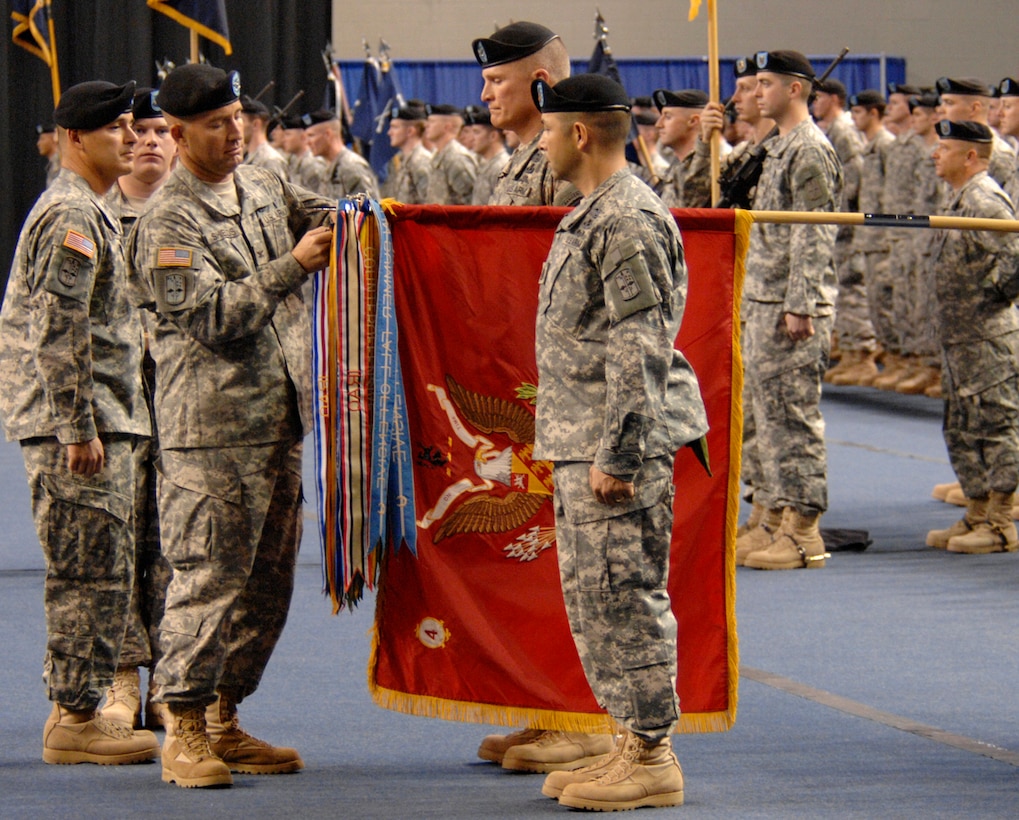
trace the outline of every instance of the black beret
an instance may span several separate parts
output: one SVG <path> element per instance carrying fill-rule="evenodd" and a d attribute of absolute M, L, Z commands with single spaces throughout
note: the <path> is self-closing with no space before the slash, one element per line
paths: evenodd
<path fill-rule="evenodd" d="M 260 101 L 253 98 L 247 95 L 242 95 L 240 98 L 242 105 L 242 112 L 249 115 L 259 117 L 268 120 L 271 116 L 270 112 L 267 106 Z"/>
<path fill-rule="evenodd" d="M 748 57 L 740 57 L 735 60 L 733 68 L 734 76 L 737 78 L 749 76 L 755 76 L 757 72 L 757 66 L 754 58 Z"/>
<path fill-rule="evenodd" d="M 539 24 L 528 22 L 515 22 L 499 29 L 489 38 L 475 39 L 472 43 L 472 49 L 478 63 L 483 67 L 495 66 L 516 61 L 536 53 L 559 36 L 547 28 Z"/>
<path fill-rule="evenodd" d="M 941 94 L 951 94 L 973 96 L 982 96 L 986 97 L 991 95 L 990 87 L 979 79 L 971 78 L 963 78 L 957 79 L 946 77 L 941 77 L 936 82 L 936 89 Z"/>
<path fill-rule="evenodd" d="M 456 106 L 449 104 L 425 104 L 425 110 L 426 116 L 437 115 L 447 116 L 462 115 L 462 111 Z"/>
<path fill-rule="evenodd" d="M 886 101 L 879 91 L 875 89 L 868 89 L 852 95 L 848 99 L 849 107 L 879 108 L 883 109 L 886 105 Z"/>
<path fill-rule="evenodd" d="M 227 72 L 207 64 L 191 63 L 176 68 L 164 79 L 157 97 L 158 104 L 166 113 L 179 117 L 196 116 L 225 106 L 238 100 L 240 96 L 240 77 L 236 71 Z"/>
<path fill-rule="evenodd" d="M 896 94 L 902 94 L 908 96 L 920 95 L 921 91 L 920 88 L 912 84 L 896 83 L 887 83 L 887 92 L 889 95 Z"/>
<path fill-rule="evenodd" d="M 37 135 L 41 135 L 44 133 L 51 133 L 55 132 L 56 128 L 55 124 L 51 123 L 40 123 L 36 125 L 36 131 Z"/>
<path fill-rule="evenodd" d="M 424 107 L 408 105 L 401 106 L 395 103 L 390 110 L 390 119 L 410 121 L 419 121 L 427 118 Z"/>
<path fill-rule="evenodd" d="M 754 61 L 758 72 L 768 72 L 799 77 L 809 80 L 815 79 L 815 72 L 809 60 L 800 52 L 789 50 L 779 50 L 777 51 L 760 51 L 755 54 Z"/>
<path fill-rule="evenodd" d="M 989 127 L 983 124 L 971 121 L 952 122 L 948 120 L 940 120 L 936 126 L 938 136 L 942 139 L 950 139 L 978 143 L 991 143 L 993 139 L 992 131 Z"/>
<path fill-rule="evenodd" d="M 65 129 L 84 130 L 94 130 L 115 121 L 120 115 L 131 111 L 136 83 L 132 81 L 122 86 L 103 81 L 89 81 L 72 86 L 63 93 L 54 112 L 54 122 Z"/>
<path fill-rule="evenodd" d="M 636 96 L 631 101 L 632 106 L 637 107 L 649 108 L 653 106 L 653 102 L 650 96 Z"/>
<path fill-rule="evenodd" d="M 687 89 L 675 92 L 665 89 L 657 89 L 652 96 L 656 107 L 660 110 L 666 107 L 697 108 L 704 108 L 708 101 L 708 94 L 698 89 Z"/>
<path fill-rule="evenodd" d="M 633 115 L 635 122 L 639 125 L 656 125 L 658 118 L 652 111 L 641 111 Z"/>
<path fill-rule="evenodd" d="M 135 120 L 162 118 L 164 117 L 163 112 L 156 102 L 157 91 L 148 87 L 137 88 L 133 100 L 132 112 Z"/>
<path fill-rule="evenodd" d="M 532 98 L 537 108 L 543 113 L 581 113 L 615 111 L 629 112 L 631 108 L 629 97 L 619 83 L 603 75 L 591 74 L 581 74 L 562 80 L 553 87 L 542 80 L 535 80 L 531 86 Z"/>
<path fill-rule="evenodd" d="M 326 122 L 331 122 L 337 119 L 335 112 L 323 108 L 304 115 L 302 119 L 306 126 L 314 125 Z"/>
<path fill-rule="evenodd" d="M 284 130 L 304 130 L 306 126 L 303 115 L 291 114 L 281 118 L 280 123 Z"/>
<path fill-rule="evenodd" d="M 931 109 L 936 109 L 940 101 L 939 95 L 934 92 L 925 92 L 925 93 L 909 97 L 909 107 L 911 112 L 919 107 Z"/>
<path fill-rule="evenodd" d="M 845 85 L 840 81 L 831 77 L 822 82 L 817 85 L 817 91 L 840 97 L 841 99 L 845 99 L 847 95 L 847 91 Z"/>
<path fill-rule="evenodd" d="M 998 90 L 1001 97 L 1019 97 L 1019 82 L 1011 78 L 1003 78 L 998 86 Z"/>
<path fill-rule="evenodd" d="M 491 120 L 490 113 L 485 107 L 470 105 L 464 109 L 463 114 L 465 125 L 481 125 L 491 127 Z"/>

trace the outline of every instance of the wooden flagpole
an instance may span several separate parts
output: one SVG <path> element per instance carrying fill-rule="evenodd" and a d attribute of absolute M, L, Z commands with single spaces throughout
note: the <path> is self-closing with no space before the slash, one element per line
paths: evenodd
<path fill-rule="evenodd" d="M 772 211 L 751 211 L 747 211 L 755 222 L 783 224 L 820 224 L 843 225 L 888 228 L 950 229 L 984 231 L 1011 232 L 1019 233 L 1019 220 L 917 215 L 908 214 L 898 215 L 822 212 Z"/>
<path fill-rule="evenodd" d="M 708 16 L 708 58 L 709 80 L 709 99 L 713 102 L 720 103 L 720 77 L 719 66 L 717 4 L 716 0 L 707 0 Z M 711 137 L 710 152 L 711 194 L 711 201 L 713 205 L 717 204 L 721 196 L 719 183 L 722 135 L 720 131 L 713 131 Z"/>
<path fill-rule="evenodd" d="M 48 23 L 49 42 L 50 62 L 49 60 L 54 105 L 54 109 L 59 104 L 61 93 L 61 88 L 57 55 L 57 48 L 55 34 L 55 26 L 52 11 L 52 0 L 46 0 Z"/>
<path fill-rule="evenodd" d="M 197 31 L 193 29 L 189 29 L 190 33 L 190 59 L 192 63 L 199 63 L 199 35 Z"/>

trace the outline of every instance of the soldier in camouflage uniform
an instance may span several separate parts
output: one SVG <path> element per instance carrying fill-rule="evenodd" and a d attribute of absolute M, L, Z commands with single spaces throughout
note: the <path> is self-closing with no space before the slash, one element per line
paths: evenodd
<path fill-rule="evenodd" d="M 477 157 L 457 139 L 463 124 L 462 112 L 453 105 L 428 105 L 426 111 L 425 136 L 435 147 L 431 162 L 426 203 L 445 205 L 467 205 L 471 204 L 477 172 Z"/>
<path fill-rule="evenodd" d="M 913 301 L 914 313 L 906 320 L 910 325 L 920 329 L 915 338 L 918 356 L 926 368 L 924 393 L 933 397 L 940 397 L 941 369 L 940 345 L 937 338 L 936 307 L 931 238 L 927 231 L 909 232 L 912 242 L 916 276 L 914 284 L 916 295 Z M 909 213 L 931 215 L 940 213 L 946 201 L 948 185 L 937 176 L 932 153 L 939 143 L 936 130 L 938 98 L 937 93 L 925 93 L 910 98 L 911 128 L 919 138 L 923 147 L 923 155 L 916 169 L 915 199 L 909 209 Z M 907 381 L 900 386 L 909 386 Z"/>
<path fill-rule="evenodd" d="M 374 172 L 365 159 L 344 144 L 342 124 L 334 112 L 321 110 L 310 115 L 313 124 L 308 128 L 308 139 L 313 154 L 325 162 L 326 166 L 320 180 L 319 193 L 333 200 L 361 195 L 379 200 L 378 182 Z"/>
<path fill-rule="evenodd" d="M 673 467 L 676 450 L 706 433 L 707 421 L 695 374 L 675 345 L 686 301 L 686 273 L 680 234 L 666 207 L 628 169 L 624 151 L 630 126 L 629 99 L 620 85 L 604 76 L 583 74 L 551 86 L 538 79 L 533 87 L 545 128 L 540 144 L 555 174 L 570 180 L 585 197 L 559 224 L 540 279 L 536 337 L 538 381 L 535 455 L 554 462 L 557 551 L 566 610 L 579 655 L 595 699 L 623 727 L 622 737 L 609 759 L 580 771 L 550 773 L 542 791 L 569 807 L 597 810 L 676 805 L 683 803 L 683 775 L 668 738 L 678 722 L 676 627 L 667 588 L 672 535 Z"/>
<path fill-rule="evenodd" d="M 287 167 L 287 180 L 310 191 L 318 191 L 325 169 L 325 163 L 319 158 L 313 155 L 308 145 L 307 129 L 312 123 L 309 115 L 291 115 L 282 120 L 284 155 Z"/>
<path fill-rule="evenodd" d="M 1019 473 L 1019 324 L 1013 302 L 1019 295 L 1019 235 L 1004 232 L 943 230 L 935 238 L 934 269 L 938 307 L 937 315 L 943 358 L 943 390 L 946 401 L 943 432 L 951 463 L 968 502 L 964 518 L 948 529 L 928 532 L 927 545 L 957 553 L 978 554 L 1019 550 L 1019 540 L 1011 514 Z M 944 213 L 950 216 L 1013 220 L 1015 215 L 1009 199 L 987 172 L 994 134 L 984 123 L 942 121 L 937 126 L 941 141 L 934 155 L 938 175 L 953 187 L 951 199 Z"/>
<path fill-rule="evenodd" d="M 33 516 L 46 563 L 45 604 L 47 643 L 43 677 L 53 708 L 44 728 L 43 759 L 48 763 L 131 763 L 154 758 L 159 751 L 154 735 L 112 722 L 95 711 L 116 670 L 127 623 L 134 570 L 134 507 L 137 472 L 142 466 L 151 421 L 142 382 L 142 325 L 129 303 L 120 224 L 104 198 L 118 177 L 130 171 L 135 135 L 130 125 L 134 82 L 121 86 L 95 80 L 66 89 L 54 114 L 59 131 L 63 169 L 36 203 L 23 226 L 0 315 L 0 405 L 7 438 L 20 441 L 31 492 Z"/>
<path fill-rule="evenodd" d="M 868 310 L 877 340 L 883 350 L 882 361 L 886 369 L 898 367 L 901 349 L 893 311 L 893 298 L 895 282 L 891 276 L 888 257 L 890 244 L 889 229 L 877 227 L 867 227 L 854 230 L 854 253 L 861 254 Z M 858 210 L 864 213 L 885 213 L 883 202 L 888 153 L 895 137 L 882 123 L 886 104 L 884 98 L 877 89 L 869 89 L 850 96 L 849 103 L 853 123 L 865 138 L 860 176 Z M 856 385 L 869 385 L 880 374 L 873 371 L 853 379 Z"/>
<path fill-rule="evenodd" d="M 1011 78 L 1003 78 L 998 86 L 1001 99 L 1001 134 L 1007 140 L 1019 141 L 1019 82 Z M 1003 187 L 1015 206 L 1019 201 L 1019 154 L 1016 161 L 1011 177 Z"/>
<path fill-rule="evenodd" d="M 128 625 L 114 682 L 107 692 L 102 714 L 109 719 L 139 728 L 142 710 L 139 667 L 149 668 L 149 696 L 145 712 L 145 725 L 150 729 L 163 728 L 165 707 L 154 702 L 154 682 L 151 672 L 158 657 L 159 626 L 162 616 L 171 570 L 161 552 L 155 491 L 158 445 L 154 434 L 144 445 L 144 469 L 139 470 L 135 501 L 135 581 L 130 604 Z M 124 235 L 128 234 L 152 196 L 169 178 L 176 156 L 176 145 L 164 116 L 154 101 L 155 93 L 152 88 L 138 88 L 132 105 L 133 129 L 137 135 L 131 173 L 120 177 L 106 198 L 112 210 L 119 215 Z M 155 363 L 146 350 L 142 360 L 146 391 L 151 404 Z"/>
<path fill-rule="evenodd" d="M 531 91 L 532 82 L 537 78 L 553 84 L 570 75 L 569 56 L 560 38 L 545 26 L 529 22 L 516 22 L 499 29 L 490 37 L 473 40 L 472 50 L 482 70 L 483 86 L 480 99 L 488 106 L 492 125 L 520 141 L 500 175 L 488 204 L 500 206 L 569 206 L 579 201 L 580 193 L 571 182 L 556 177 L 539 145 L 542 129 L 541 113 L 535 103 Z M 485 737 L 479 747 L 478 756 L 514 771 L 548 772 L 585 766 L 593 757 L 610 751 L 613 743 L 606 736 L 554 731 L 538 726 L 532 726 L 506 735 L 494 734 Z"/>
<path fill-rule="evenodd" d="M 753 499 L 765 505 L 771 523 L 778 516 L 781 523 L 776 531 L 762 524 L 737 541 L 737 562 L 757 569 L 789 569 L 824 566 L 826 556 L 818 525 L 820 516 L 827 508 L 826 456 L 823 419 L 820 410 L 821 379 L 827 365 L 837 286 L 833 259 L 835 226 L 758 224 L 753 227 L 747 261 L 747 279 L 742 300 L 746 333 L 743 347 L 748 387 L 744 413 L 754 418 L 756 455 L 762 467 L 763 481 Z M 842 189 L 842 171 L 834 149 L 810 117 L 807 105 L 815 74 L 808 59 L 796 51 L 775 51 L 756 54 L 758 86 L 756 92 L 762 115 L 774 118 L 780 133 L 770 141 L 754 203 L 756 210 L 838 211 Z"/>
<path fill-rule="evenodd" d="M 757 67 L 754 59 L 742 57 L 734 62 L 735 88 L 731 102 L 739 120 L 751 129 L 751 137 L 735 146 L 733 150 L 721 159 L 720 181 L 729 178 L 750 158 L 751 153 L 776 133 L 774 120 L 762 117 L 755 94 L 757 82 Z M 760 501 L 754 502 L 755 488 L 763 485 L 763 473 L 754 443 L 755 435 L 753 418 L 745 413 L 743 431 L 743 454 L 741 468 L 741 480 L 745 487 L 744 498 L 752 503 L 750 515 L 737 531 L 739 537 L 760 526 L 767 510 Z M 690 176 L 706 181 L 710 188 L 710 143 L 712 132 L 724 128 L 724 110 L 722 104 L 708 101 L 701 115 L 701 131 Z M 722 185 L 722 194 L 736 207 L 752 207 L 755 190 L 748 191 L 747 201 L 738 201 L 732 190 Z M 780 521 L 763 522 L 765 526 L 776 530 Z M 744 406 L 748 406 L 747 382 L 744 381 Z M 741 316 L 741 338 L 745 338 L 745 330 Z"/>
<path fill-rule="evenodd" d="M 59 173 L 61 167 L 59 149 L 55 124 L 38 124 L 36 128 L 37 138 L 36 146 L 40 156 L 46 159 L 46 186 L 49 186 Z"/>
<path fill-rule="evenodd" d="M 888 257 L 889 279 L 892 283 L 892 315 L 901 354 L 898 368 L 886 364 L 885 370 L 872 381 L 871 386 L 911 393 L 923 392 L 927 385 L 925 379 L 918 379 L 924 366 L 920 358 L 921 335 L 925 327 L 912 324 L 917 294 L 917 258 L 915 254 L 915 238 L 906 231 L 892 229 L 887 232 L 889 252 Z M 916 200 L 919 181 L 917 170 L 924 158 L 926 151 L 922 140 L 911 128 L 908 99 L 920 92 L 916 86 L 891 83 L 888 87 L 888 99 L 885 119 L 899 123 L 898 131 L 887 152 L 882 201 L 883 214 L 909 214 Z"/>
<path fill-rule="evenodd" d="M 988 125 L 988 106 L 994 89 L 979 79 L 971 78 L 955 79 L 941 76 L 936 83 L 936 89 L 940 96 L 939 114 L 945 119 L 953 122 L 968 121 L 976 122 L 984 125 Z M 992 130 L 992 151 L 987 171 L 989 176 L 1003 188 L 1008 186 L 1015 169 L 1017 152 L 1009 143 Z"/>
<path fill-rule="evenodd" d="M 472 132 L 472 149 L 477 156 L 479 162 L 471 204 L 477 206 L 488 205 L 500 174 L 509 160 L 509 155 L 506 149 L 501 131 L 491 125 L 491 118 L 487 109 L 475 106 L 468 106 L 465 110 L 465 129 Z"/>
<path fill-rule="evenodd" d="M 245 164 L 249 164 L 266 169 L 276 174 L 284 181 L 289 181 L 289 172 L 286 158 L 269 143 L 267 132 L 270 115 L 268 108 L 260 102 L 245 95 L 242 99 L 242 112 L 244 123 Z"/>
<path fill-rule="evenodd" d="M 661 191 L 662 202 L 669 208 L 706 207 L 711 203 L 700 202 L 688 204 L 684 201 L 684 190 L 685 182 L 694 159 L 700 126 L 701 114 L 708 100 L 707 94 L 697 89 L 674 91 L 659 89 L 653 93 L 652 98 L 659 112 L 659 117 L 656 126 L 659 132 L 659 143 L 672 150 L 674 157 L 662 182 Z M 710 196 L 710 177 L 708 191 Z"/>
<path fill-rule="evenodd" d="M 570 75 L 569 55 L 559 36 L 538 23 L 517 22 L 498 29 L 490 38 L 480 38 L 473 41 L 472 48 L 477 61 L 482 67 L 483 86 L 481 98 L 488 106 L 493 126 L 516 135 L 520 142 L 500 176 L 489 204 L 536 206 L 545 205 L 570 206 L 580 199 L 579 192 L 570 183 L 555 178 L 538 146 L 541 133 L 541 117 L 530 96 L 532 80 L 541 79 L 554 84 Z"/>
<path fill-rule="evenodd" d="M 391 146 L 399 149 L 400 153 L 393 160 L 399 162 L 387 178 L 383 194 L 405 204 L 425 204 L 427 197 L 432 154 L 421 143 L 426 115 L 424 109 L 416 106 L 404 106 L 394 105 L 391 112 L 388 134 Z"/>
<path fill-rule="evenodd" d="M 332 202 L 284 182 L 264 169 L 243 166 L 238 76 L 203 64 L 189 64 L 171 71 L 157 95 L 181 154 L 179 165 L 134 227 L 128 246 L 131 282 L 140 306 L 151 312 L 151 351 L 156 364 L 156 417 L 160 441 L 158 496 L 162 547 L 173 571 L 161 627 L 161 657 L 156 669 L 157 699 L 168 704 L 174 726 L 163 746 L 163 779 L 189 788 L 230 784 L 232 771 L 266 774 L 295 771 L 304 765 L 295 749 L 271 746 L 246 734 L 238 725 L 237 704 L 255 691 L 287 617 L 302 526 L 301 440 L 309 425 L 308 309 L 299 291 L 311 272 L 327 264 L 332 237 L 329 227 L 314 227 Z"/>

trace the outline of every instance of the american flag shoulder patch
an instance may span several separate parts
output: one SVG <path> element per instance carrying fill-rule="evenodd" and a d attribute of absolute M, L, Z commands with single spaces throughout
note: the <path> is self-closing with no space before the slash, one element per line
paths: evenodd
<path fill-rule="evenodd" d="M 62 244 L 65 247 L 75 251 L 83 255 L 88 259 L 92 259 L 96 250 L 96 243 L 86 236 L 70 228 L 66 234 Z"/>
<path fill-rule="evenodd" d="M 159 247 L 157 257 L 157 265 L 160 267 L 192 267 L 193 250 L 187 248 L 169 247 Z"/>

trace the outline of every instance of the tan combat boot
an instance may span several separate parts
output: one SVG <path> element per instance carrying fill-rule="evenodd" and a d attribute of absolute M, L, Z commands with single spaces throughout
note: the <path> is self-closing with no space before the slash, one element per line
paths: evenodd
<path fill-rule="evenodd" d="M 846 350 L 839 359 L 837 363 L 828 368 L 824 375 L 823 381 L 831 383 L 833 378 L 845 372 L 861 362 L 866 355 L 865 351 L 859 350 Z"/>
<path fill-rule="evenodd" d="M 647 741 L 629 732 L 624 737 L 621 751 L 606 770 L 594 779 L 565 786 L 559 798 L 559 804 L 573 808 L 600 811 L 628 810 L 643 807 L 665 807 L 682 805 L 684 798 L 684 781 L 681 767 L 674 754 L 668 737 L 655 741 Z"/>
<path fill-rule="evenodd" d="M 150 669 L 144 714 L 145 720 L 145 727 L 150 730 L 157 731 L 168 730 L 172 725 L 172 718 L 166 704 L 155 701 L 155 686 Z"/>
<path fill-rule="evenodd" d="M 932 488 L 931 497 L 937 500 L 945 502 L 949 492 L 953 490 L 957 490 L 961 493 L 961 484 L 958 482 L 953 482 L 949 483 L 945 483 L 937 484 Z"/>
<path fill-rule="evenodd" d="M 918 366 L 909 377 L 905 378 L 895 385 L 895 390 L 900 393 L 911 395 L 924 394 L 927 388 L 940 383 L 941 374 L 938 368 L 930 366 Z"/>
<path fill-rule="evenodd" d="M 736 543 L 735 560 L 736 566 L 743 566 L 747 556 L 753 552 L 765 549 L 772 543 L 781 524 L 783 514 L 781 509 L 766 509 L 757 527 L 751 530 L 743 536 L 737 538 Z"/>
<path fill-rule="evenodd" d="M 828 557 L 819 529 L 819 514 L 803 515 L 790 506 L 784 510 L 781 526 L 774 541 L 765 549 L 750 553 L 745 560 L 744 565 L 750 568 L 772 570 L 781 570 L 805 568 L 823 568 Z"/>
<path fill-rule="evenodd" d="M 625 734 L 617 737 L 612 751 L 600 758 L 595 763 L 578 769 L 554 771 L 548 774 L 543 784 L 542 793 L 549 797 L 557 799 L 567 785 L 593 780 L 608 770 L 621 753 L 625 739 Z"/>
<path fill-rule="evenodd" d="M 136 763 L 154 759 L 159 754 L 159 746 L 154 735 L 146 731 L 134 731 L 130 727 L 110 720 L 91 710 L 83 711 L 69 709 L 55 703 L 44 726 L 43 747 L 43 761 L 52 764 L 93 763 L 103 765 L 116 765 Z"/>
<path fill-rule="evenodd" d="M 761 504 L 757 502 L 753 502 L 750 513 L 746 522 L 738 527 L 736 535 L 737 539 L 742 537 L 759 525 L 763 517 L 766 508 Z"/>
<path fill-rule="evenodd" d="M 578 769 L 599 762 L 600 758 L 612 751 L 613 745 L 613 736 L 609 734 L 591 734 L 555 731 L 545 731 L 538 739 L 527 744 L 516 745 L 507 750 L 503 758 L 502 767 L 506 770 L 545 773 L 557 771 Z"/>
<path fill-rule="evenodd" d="M 483 738 L 477 753 L 478 757 L 484 760 L 501 764 L 506 751 L 513 746 L 530 743 L 538 739 L 545 730 L 528 728 L 505 735 L 499 734 L 488 735 Z"/>
<path fill-rule="evenodd" d="M 926 538 L 926 546 L 937 549 L 947 549 L 949 542 L 952 538 L 972 532 L 975 527 L 982 522 L 986 521 L 989 501 L 987 497 L 968 499 L 966 511 L 962 519 L 956 522 L 947 529 L 929 531 Z"/>
<path fill-rule="evenodd" d="M 201 788 L 233 785 L 229 767 L 212 752 L 206 730 L 205 707 L 183 704 L 174 704 L 168 708 L 170 719 L 162 751 L 162 781 L 175 784 L 184 788 Z"/>
<path fill-rule="evenodd" d="M 829 380 L 831 384 L 843 386 L 853 386 L 869 384 L 879 373 L 876 363 L 876 352 L 863 352 L 859 361 L 852 366 L 841 372 L 833 375 Z"/>
<path fill-rule="evenodd" d="M 961 485 L 957 488 L 953 487 L 946 492 L 944 500 L 947 503 L 956 506 L 964 507 L 968 506 L 968 500 L 963 491 Z"/>
<path fill-rule="evenodd" d="M 276 747 L 252 736 L 240 728 L 236 705 L 227 697 L 221 694 L 206 710 L 206 722 L 211 749 L 234 773 L 255 774 L 275 774 L 296 772 L 304 767 L 303 761 L 296 749 L 288 747 Z"/>
<path fill-rule="evenodd" d="M 101 714 L 106 718 L 134 729 L 142 728 L 141 717 L 141 700 L 139 671 L 137 667 L 123 667 L 116 670 L 113 682 L 107 691 L 105 703 L 101 709 Z"/>
<path fill-rule="evenodd" d="M 948 542 L 947 548 L 949 552 L 972 554 L 985 554 L 999 552 L 1011 552 L 1019 549 L 1019 538 L 1012 516 L 1014 493 L 992 492 L 989 497 L 986 520 L 977 524 L 971 532 L 952 537 Z"/>
<path fill-rule="evenodd" d="M 870 386 L 880 389 L 893 390 L 899 382 L 911 375 L 913 370 L 912 363 L 909 357 L 896 354 L 888 354 L 885 358 L 883 371 L 871 381 Z"/>

